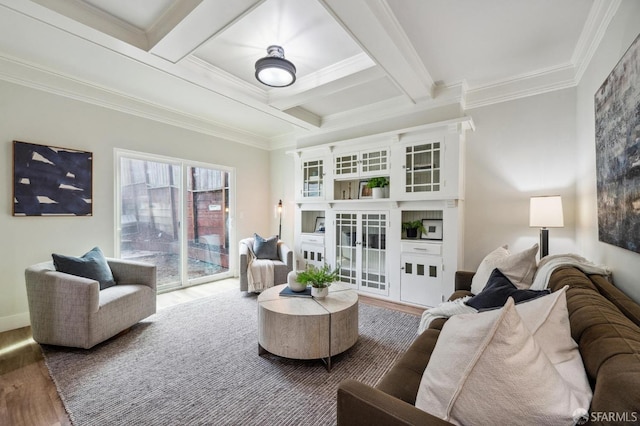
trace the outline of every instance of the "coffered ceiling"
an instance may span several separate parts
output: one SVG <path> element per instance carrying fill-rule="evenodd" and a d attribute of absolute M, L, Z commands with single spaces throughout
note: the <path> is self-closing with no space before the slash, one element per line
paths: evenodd
<path fill-rule="evenodd" d="M 620 0 L 162 0 L 0 0 L 0 79 L 22 84 L 266 149 L 305 144 L 421 124 L 431 120 L 463 114 L 466 109 L 576 85 Z M 288 88 L 268 88 L 254 78 L 254 65 L 272 43 L 283 46 L 286 58 L 297 66 L 297 82 Z"/>

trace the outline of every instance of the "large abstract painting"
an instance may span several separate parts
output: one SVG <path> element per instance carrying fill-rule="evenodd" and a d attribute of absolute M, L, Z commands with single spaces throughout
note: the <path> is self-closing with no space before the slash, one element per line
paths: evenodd
<path fill-rule="evenodd" d="M 86 216 L 92 214 L 92 153 L 88 152 L 43 145 L 14 141 L 14 216 L 30 216 L 81 215 Z"/>
<path fill-rule="evenodd" d="M 640 253 L 640 37 L 639 35 L 595 94 L 595 123 L 598 217 L 598 229 L 600 241 Z"/>

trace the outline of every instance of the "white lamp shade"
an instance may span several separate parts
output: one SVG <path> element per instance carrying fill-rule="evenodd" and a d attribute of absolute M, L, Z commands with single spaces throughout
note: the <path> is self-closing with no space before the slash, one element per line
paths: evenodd
<path fill-rule="evenodd" d="M 562 203 L 561 196 L 542 196 L 540 197 L 531 197 L 530 202 L 530 227 L 538 227 L 542 228 L 555 227 L 563 227 L 564 225 Z"/>

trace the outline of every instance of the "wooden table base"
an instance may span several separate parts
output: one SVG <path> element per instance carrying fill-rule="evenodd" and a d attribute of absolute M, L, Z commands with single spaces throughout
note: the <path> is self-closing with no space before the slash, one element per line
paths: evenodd
<path fill-rule="evenodd" d="M 333 284 L 330 288 L 329 295 L 324 299 L 280 296 L 279 292 L 287 286 L 283 284 L 264 291 L 258 298 L 258 352 L 259 356 L 269 353 L 290 359 L 321 359 L 327 368 L 327 372 L 331 370 L 331 357 L 343 352 L 353 346 L 358 338 L 358 294 L 343 284 Z"/>

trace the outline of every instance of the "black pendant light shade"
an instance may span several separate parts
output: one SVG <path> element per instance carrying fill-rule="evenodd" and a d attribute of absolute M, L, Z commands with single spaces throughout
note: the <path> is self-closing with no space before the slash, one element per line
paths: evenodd
<path fill-rule="evenodd" d="M 296 79 L 296 68 L 294 64 L 284 58 L 284 49 L 280 46 L 272 45 L 267 48 L 268 56 L 259 59 L 255 64 L 255 76 L 257 80 L 266 85 L 272 87 L 287 87 L 294 83 Z"/>

